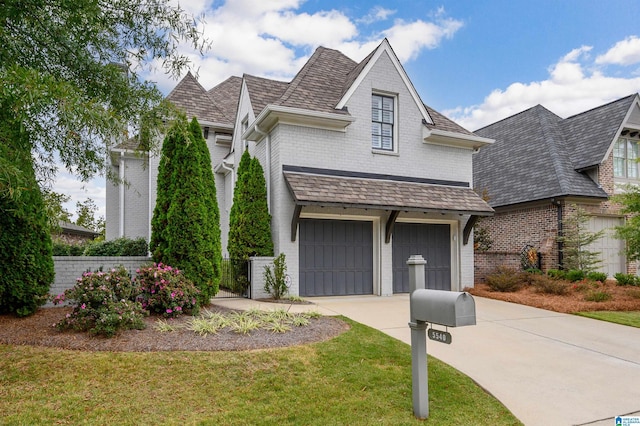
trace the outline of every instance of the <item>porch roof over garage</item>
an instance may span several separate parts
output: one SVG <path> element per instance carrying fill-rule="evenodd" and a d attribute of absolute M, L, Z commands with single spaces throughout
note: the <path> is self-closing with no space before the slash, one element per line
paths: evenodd
<path fill-rule="evenodd" d="M 295 230 L 302 206 L 313 205 L 333 207 L 391 210 L 390 220 L 387 224 L 387 242 L 389 241 L 394 222 L 400 211 L 414 211 L 447 214 L 463 214 L 472 216 L 471 228 L 478 216 L 491 216 L 494 210 L 472 190 L 466 182 L 457 182 L 352 172 L 284 166 L 283 170 L 284 178 L 296 205 L 292 226 L 292 240 L 295 240 Z M 465 229 L 465 240 L 472 229 Z"/>

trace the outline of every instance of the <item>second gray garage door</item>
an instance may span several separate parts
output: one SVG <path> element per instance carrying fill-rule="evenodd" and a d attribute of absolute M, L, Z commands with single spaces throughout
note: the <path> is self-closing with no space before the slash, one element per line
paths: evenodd
<path fill-rule="evenodd" d="M 372 222 L 330 220 L 304 219 L 299 222 L 299 242 L 300 296 L 360 295 L 373 293 L 373 231 Z"/>
<path fill-rule="evenodd" d="M 405 293 L 409 291 L 408 267 L 405 263 L 411 255 L 421 254 L 426 261 L 425 270 L 426 287 L 430 289 L 445 290 L 451 290 L 451 260 L 450 225 L 446 224 L 426 224 L 396 223 L 393 232 L 393 293 Z"/>

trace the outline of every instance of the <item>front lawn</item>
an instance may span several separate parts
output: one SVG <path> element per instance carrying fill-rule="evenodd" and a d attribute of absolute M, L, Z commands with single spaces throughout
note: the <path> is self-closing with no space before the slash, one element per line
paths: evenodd
<path fill-rule="evenodd" d="M 0 345 L 0 417 L 5 424 L 106 424 L 129 425 L 152 424 L 292 424 L 319 425 L 422 424 L 412 415 L 410 347 L 369 327 L 345 319 L 352 325 L 351 330 L 329 341 L 290 348 L 234 352 L 155 352 L 147 353 L 85 352 L 27 346 Z M 426 424 L 516 425 L 521 423 L 503 406 L 467 377 L 435 359 L 429 358 L 430 416 Z"/>
<path fill-rule="evenodd" d="M 591 312 L 578 312 L 577 315 L 591 318 L 615 323 L 635 327 L 640 327 L 640 311 L 621 312 L 603 311 L 595 311 Z"/>

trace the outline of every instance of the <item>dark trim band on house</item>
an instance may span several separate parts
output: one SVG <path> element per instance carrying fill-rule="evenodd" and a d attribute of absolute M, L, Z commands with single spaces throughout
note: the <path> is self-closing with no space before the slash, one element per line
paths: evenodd
<path fill-rule="evenodd" d="M 334 174 L 329 175 L 294 172 L 289 169 L 283 172 L 286 183 L 296 205 L 291 226 L 291 240 L 295 242 L 297 225 L 303 206 L 313 206 L 382 210 L 391 211 L 386 227 L 385 242 L 390 241 L 395 221 L 401 211 L 479 216 L 491 216 L 494 210 L 471 189 L 467 187 L 438 185 L 405 181 L 397 181 L 356 177 L 345 177 Z"/>
<path fill-rule="evenodd" d="M 385 180 L 401 182 L 407 182 L 451 186 L 469 188 L 469 182 L 459 181 L 445 180 L 403 176 L 362 172 L 307 167 L 299 166 L 283 165 L 283 172 L 291 172 L 313 174 L 339 177 L 360 178 L 364 179 Z"/>

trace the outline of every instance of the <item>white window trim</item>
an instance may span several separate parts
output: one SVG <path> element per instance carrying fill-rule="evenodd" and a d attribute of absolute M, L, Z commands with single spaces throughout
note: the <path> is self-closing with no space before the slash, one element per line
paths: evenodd
<path fill-rule="evenodd" d="M 614 180 L 621 182 L 636 182 L 640 181 L 640 163 L 636 164 L 638 171 L 638 175 L 635 177 L 628 177 L 628 171 L 629 161 L 636 161 L 634 160 L 629 160 L 627 146 L 626 142 L 629 141 L 638 145 L 640 151 L 640 140 L 623 136 L 620 136 L 614 144 L 614 147 L 612 151 L 613 161 L 613 172 Z M 618 177 L 615 173 L 616 169 L 615 163 L 617 158 L 622 158 L 620 157 L 616 157 L 616 152 L 615 145 L 621 140 L 625 140 L 624 166 L 624 175 Z"/>
<path fill-rule="evenodd" d="M 399 151 L 399 133 L 398 129 L 399 125 L 399 108 L 398 93 L 387 92 L 378 90 L 372 90 L 371 96 L 377 95 L 387 97 L 393 99 L 394 114 L 393 131 L 393 149 L 389 150 L 374 148 L 371 143 L 371 130 L 370 133 L 370 137 L 369 137 L 372 153 L 376 154 L 391 155 L 398 155 Z M 372 120 L 369 121 L 373 122 Z"/>

